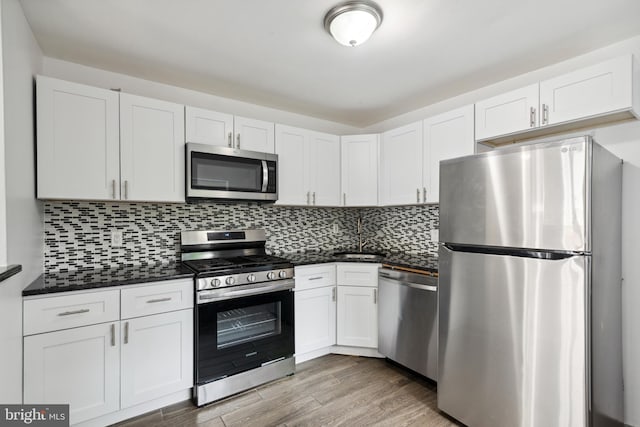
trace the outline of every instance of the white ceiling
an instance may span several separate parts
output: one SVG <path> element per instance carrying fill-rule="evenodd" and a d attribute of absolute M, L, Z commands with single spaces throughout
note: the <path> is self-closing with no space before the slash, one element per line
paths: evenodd
<path fill-rule="evenodd" d="M 385 15 L 382 25 L 366 44 L 355 48 L 340 46 L 324 31 L 322 22 L 325 12 L 339 1 L 332 0 L 21 0 L 26 16 L 45 55 L 108 70 L 362 127 L 435 102 L 640 34 L 640 0 L 377 0 Z"/>

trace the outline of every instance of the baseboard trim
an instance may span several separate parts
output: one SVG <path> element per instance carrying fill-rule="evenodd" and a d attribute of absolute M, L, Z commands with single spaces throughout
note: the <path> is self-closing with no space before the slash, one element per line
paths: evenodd
<path fill-rule="evenodd" d="M 373 348 L 355 347 L 335 345 L 315 350 L 302 354 L 295 354 L 296 364 L 299 364 L 329 354 L 335 354 L 367 357 L 380 358 L 384 358 L 384 356 L 377 351 L 377 349 Z"/>

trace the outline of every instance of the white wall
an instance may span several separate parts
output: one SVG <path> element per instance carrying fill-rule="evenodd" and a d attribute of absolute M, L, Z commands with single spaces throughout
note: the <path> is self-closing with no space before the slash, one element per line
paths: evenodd
<path fill-rule="evenodd" d="M 4 197 L 6 212 L 6 263 L 23 265 L 23 272 L 0 284 L 0 379 L 0 402 L 22 402 L 22 289 L 42 273 L 44 242 L 42 205 L 35 200 L 34 130 L 34 95 L 33 76 L 42 70 L 42 53 L 34 38 L 18 0 L 1 0 L 3 85 L 4 141 L 4 161 L 3 166 L 5 178 Z"/>
<path fill-rule="evenodd" d="M 328 133 L 339 134 L 358 133 L 360 129 L 347 125 L 266 107 L 178 87 L 73 63 L 45 56 L 43 66 L 43 74 L 48 76 L 99 87 L 108 88 L 120 88 L 123 92 L 165 100 L 178 103 L 241 116 L 279 123 Z"/>

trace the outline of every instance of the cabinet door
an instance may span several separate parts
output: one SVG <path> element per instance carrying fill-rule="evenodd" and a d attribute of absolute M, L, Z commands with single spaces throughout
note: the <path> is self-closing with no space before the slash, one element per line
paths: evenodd
<path fill-rule="evenodd" d="M 184 202 L 184 109 L 183 105 L 122 93 L 120 97 L 121 155 L 121 188 L 123 200 L 144 201 Z"/>
<path fill-rule="evenodd" d="M 308 205 L 311 201 L 311 194 L 307 164 L 309 144 L 309 133 L 307 130 L 280 125 L 276 125 L 276 153 L 278 157 L 278 204 L 285 205 Z"/>
<path fill-rule="evenodd" d="M 424 186 L 423 203 L 439 203 L 439 165 L 440 161 L 473 154 L 475 145 L 474 134 L 474 106 L 470 105 L 424 120 L 424 169 L 423 180 Z"/>
<path fill-rule="evenodd" d="M 119 410 L 119 375 L 120 371 L 119 322 L 101 324 L 24 337 L 24 402 L 28 404 L 70 404 L 70 422 L 73 424 Z"/>
<path fill-rule="evenodd" d="M 295 292 L 295 350 L 298 355 L 330 346 L 335 345 L 336 341 L 336 286 L 331 286 Z"/>
<path fill-rule="evenodd" d="M 378 181 L 378 135 L 372 134 L 364 135 L 342 136 L 341 141 L 342 203 L 343 206 L 373 206 L 377 205 Z"/>
<path fill-rule="evenodd" d="M 414 204 L 421 203 L 423 166 L 422 158 L 423 132 L 421 121 L 383 133 L 381 141 L 380 150 L 380 205 L 389 205 Z"/>
<path fill-rule="evenodd" d="M 119 199 L 119 145 L 118 92 L 77 84 L 41 76 L 37 76 L 37 197 L 41 199 L 77 199 L 108 200 Z"/>
<path fill-rule="evenodd" d="M 540 83 L 540 101 L 543 112 L 542 125 L 555 124 L 631 108 L 632 104 L 632 55 L 627 55 L 551 79 L 544 81 Z"/>
<path fill-rule="evenodd" d="M 234 121 L 234 130 L 235 132 L 234 147 L 239 149 L 262 152 L 271 153 L 275 153 L 274 132 L 274 123 L 235 116 Z"/>
<path fill-rule="evenodd" d="M 310 136 L 309 155 L 307 159 L 308 164 L 307 169 L 310 175 L 311 201 L 311 205 L 322 206 L 340 206 L 341 173 L 340 172 L 340 139 L 338 136 L 324 133 L 312 132 Z"/>
<path fill-rule="evenodd" d="M 337 317 L 337 345 L 377 348 L 378 336 L 377 305 L 377 288 L 368 287 L 338 286 Z"/>
<path fill-rule="evenodd" d="M 233 139 L 233 115 L 187 106 L 185 109 L 185 126 L 186 142 L 191 142 L 219 146 L 232 147 Z"/>
<path fill-rule="evenodd" d="M 175 392 L 193 387 L 193 310 L 189 309 L 122 321 L 122 347 L 121 358 L 122 364 L 121 387 L 121 395 L 122 409 Z"/>
<path fill-rule="evenodd" d="M 539 83 L 493 97 L 479 102 L 475 104 L 475 123 L 476 139 L 480 140 L 521 131 L 539 126 L 538 102 L 539 98 Z"/>

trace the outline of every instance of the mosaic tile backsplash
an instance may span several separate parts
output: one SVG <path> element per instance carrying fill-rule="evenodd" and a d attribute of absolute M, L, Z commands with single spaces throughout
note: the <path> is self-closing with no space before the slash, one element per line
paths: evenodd
<path fill-rule="evenodd" d="M 261 228 L 267 229 L 267 248 L 273 252 L 290 252 L 355 247 L 357 243 L 356 224 L 358 214 L 362 215 L 365 238 L 369 239 L 368 249 L 437 254 L 437 242 L 430 242 L 430 229 L 438 227 L 438 206 L 425 206 L 359 209 L 329 208 L 302 208 L 246 203 L 225 204 L 215 203 L 181 204 L 146 203 L 66 202 L 48 202 L 44 204 L 45 222 L 45 270 L 51 272 L 92 268 L 103 268 L 134 264 L 153 264 L 161 262 L 174 262 L 179 260 L 180 231 L 203 229 Z M 123 246 L 111 247 L 111 230 L 123 231 Z M 338 233 L 331 232 L 335 223 L 338 227 Z"/>

